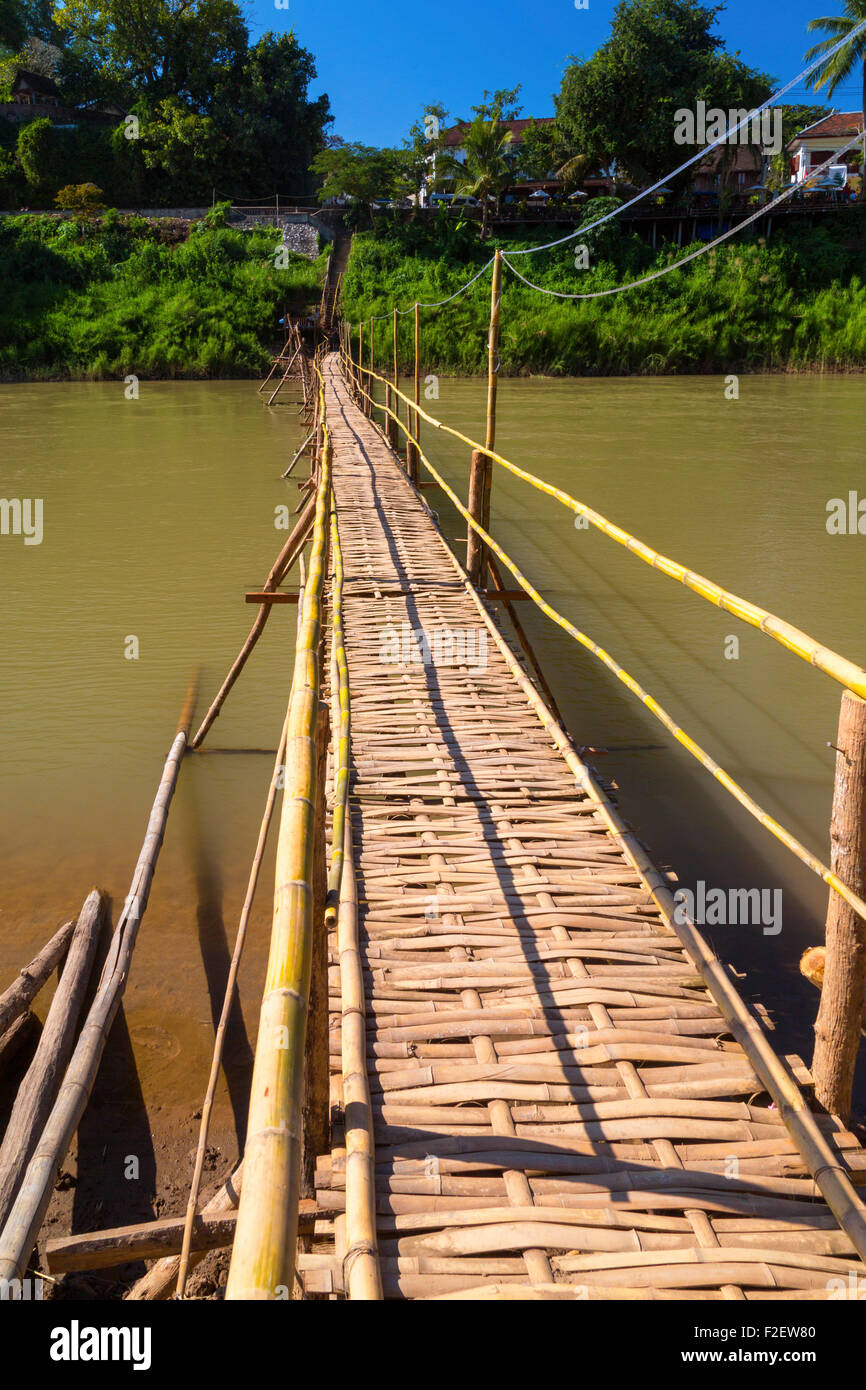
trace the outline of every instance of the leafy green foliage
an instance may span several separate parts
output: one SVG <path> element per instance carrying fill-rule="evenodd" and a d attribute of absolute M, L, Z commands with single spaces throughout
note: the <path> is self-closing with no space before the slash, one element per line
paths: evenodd
<path fill-rule="evenodd" d="M 775 229 L 772 244 L 753 239 L 720 248 L 640 289 L 586 301 L 563 301 L 537 293 L 504 272 L 501 342 L 502 371 L 508 373 L 612 375 L 811 368 L 864 368 L 866 358 L 866 217 L 847 211 L 818 229 Z M 443 216 L 438 225 L 387 227 L 356 237 L 344 282 L 344 305 L 351 324 L 389 311 L 395 300 L 401 308 L 443 300 L 460 288 L 491 256 L 491 242 L 481 248 L 475 231 Z M 621 234 L 614 223 L 517 264 L 522 272 L 547 289 L 573 293 L 615 288 L 680 258 L 689 248 L 661 247 L 657 253 L 635 236 Z M 424 368 L 461 373 L 486 371 L 490 277 L 482 277 L 470 291 L 438 311 L 421 311 Z M 400 353 L 406 367 L 412 362 L 411 314 L 399 319 Z M 575 270 L 575 246 L 592 247 L 589 269 Z M 584 208 L 584 221 L 590 221 L 610 204 L 601 198 Z M 506 250 L 534 244 L 518 236 L 500 244 Z"/>
<path fill-rule="evenodd" d="M 637 182 L 659 177 L 682 162 L 683 150 L 674 141 L 675 111 L 693 108 L 698 97 L 721 109 L 751 108 L 770 95 L 770 79 L 722 50 L 722 40 L 711 32 L 719 7 L 706 7 L 697 0 L 620 0 L 615 11 L 609 39 L 587 62 L 574 61 L 566 71 L 556 102 L 558 128 L 573 154 L 584 153 L 608 169 L 614 160 Z"/>
<path fill-rule="evenodd" d="M 184 377 L 258 375 L 269 360 L 268 342 L 277 335 L 277 321 L 285 307 L 299 311 L 317 300 L 327 258 L 323 255 L 315 263 L 290 254 L 288 270 L 274 269 L 277 234 L 268 229 L 246 234 L 219 225 L 219 209 L 212 218 L 194 225 L 188 238 L 176 246 L 164 244 L 165 229 L 138 218 L 121 218 L 112 210 L 99 220 L 11 217 L 0 220 L 0 277 L 6 289 L 0 307 L 0 377 L 39 376 L 105 377 L 126 375 Z"/>

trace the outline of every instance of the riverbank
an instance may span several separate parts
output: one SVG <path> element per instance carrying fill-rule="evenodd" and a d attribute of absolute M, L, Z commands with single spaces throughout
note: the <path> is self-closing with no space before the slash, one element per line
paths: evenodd
<path fill-rule="evenodd" d="M 0 220 L 0 277 L 5 287 L 0 309 L 0 381 L 121 379 L 130 375 L 143 379 L 254 378 L 266 371 L 281 317 L 316 305 L 327 268 L 327 251 L 313 261 L 282 246 L 278 230 L 267 228 L 242 233 L 225 225 L 225 210 L 219 207 L 200 222 L 180 228 L 169 221 L 161 225 L 109 211 L 103 217 L 60 220 L 50 216 L 7 217 Z"/>
<path fill-rule="evenodd" d="M 739 238 L 626 294 L 615 291 L 674 263 L 703 245 L 652 248 L 633 233 L 624 236 L 615 220 L 546 251 L 516 260 L 520 272 L 542 288 L 532 290 L 505 269 L 500 344 L 502 375 L 595 376 L 698 374 L 740 372 L 862 371 L 866 366 L 866 208 L 826 215 L 819 226 L 807 228 L 799 221 L 775 229 L 772 241 Z M 443 217 L 433 227 L 377 221 L 376 230 L 355 237 L 343 290 L 346 315 L 352 323 L 389 314 L 395 301 L 401 308 L 448 299 L 485 265 L 496 246 L 513 251 L 541 244 L 541 238 L 495 237 L 481 245 L 475 224 L 456 224 Z M 469 291 L 440 308 L 422 310 L 422 361 L 425 371 L 472 375 L 486 372 L 489 278 L 483 275 Z M 398 319 L 399 356 L 404 369 L 412 362 L 412 315 Z M 378 362 L 390 361 L 390 326 L 378 324 Z M 585 225 L 612 209 L 613 200 L 599 199 L 586 207 Z M 614 291 L 598 298 L 574 301 L 556 295 Z M 547 230 L 543 240 L 555 240 L 555 230 Z"/>

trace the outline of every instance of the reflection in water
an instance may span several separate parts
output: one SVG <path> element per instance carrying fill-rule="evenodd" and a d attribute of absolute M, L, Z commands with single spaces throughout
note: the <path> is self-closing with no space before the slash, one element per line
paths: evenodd
<path fill-rule="evenodd" d="M 195 866 L 198 938 L 206 976 L 214 1034 L 219 1024 L 231 961 L 231 953 L 223 917 L 223 878 L 218 836 L 213 833 L 209 822 L 210 808 L 203 816 L 196 777 L 189 778 L 188 794 L 185 805 L 188 852 Z M 223 1050 L 223 1072 L 228 1088 L 233 1114 L 239 1154 L 244 1151 L 249 1086 L 253 1057 L 236 991 L 227 1021 Z"/>

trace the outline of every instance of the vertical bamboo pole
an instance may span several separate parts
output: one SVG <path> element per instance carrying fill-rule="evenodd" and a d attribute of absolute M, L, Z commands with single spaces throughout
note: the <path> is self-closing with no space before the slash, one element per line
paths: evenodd
<path fill-rule="evenodd" d="M 827 916 L 824 979 L 815 1030 L 816 1040 L 812 1066 L 816 1097 L 829 1112 L 847 1120 L 850 1115 L 853 1080 L 864 1013 L 864 995 L 866 991 L 866 924 L 836 892 L 831 889 Z M 866 884 L 866 701 L 846 690 L 842 697 L 838 731 L 834 794 L 831 824 L 831 869 L 846 886 L 862 897 Z"/>
<path fill-rule="evenodd" d="M 363 384 L 363 321 L 359 321 L 359 328 L 358 367 L 357 375 L 358 403 L 362 411 L 365 410 L 364 399 L 362 394 Z"/>
<path fill-rule="evenodd" d="M 392 316 L 393 360 L 392 376 L 394 392 L 393 397 L 393 406 L 395 414 L 399 415 L 399 398 L 396 393 L 399 388 L 398 349 L 398 317 L 396 305 L 394 306 Z M 395 451 L 399 451 L 399 442 L 400 436 L 396 421 L 389 417 L 389 436 L 391 444 Z"/>
<path fill-rule="evenodd" d="M 494 256 L 491 296 L 490 322 L 488 340 L 488 389 L 485 444 L 487 449 L 493 449 L 495 444 L 496 406 L 499 370 L 499 339 L 502 273 L 502 254 L 498 249 Z M 471 464 L 469 494 L 469 509 L 472 516 L 485 530 L 489 530 L 490 502 L 492 463 L 487 455 L 474 450 Z M 480 583 L 485 561 L 485 547 L 475 531 L 469 525 L 467 539 L 467 572 L 474 585 Z"/>
<path fill-rule="evenodd" d="M 414 412 L 408 412 L 410 429 L 419 445 L 413 445 L 407 439 L 407 463 L 411 480 L 416 483 L 418 479 L 418 448 L 420 444 L 420 429 L 421 423 L 418 408 L 420 401 L 420 338 L 419 305 L 417 301 L 414 306 L 414 389 L 413 394 L 415 408 Z"/>
<path fill-rule="evenodd" d="M 370 373 L 373 373 L 375 369 L 374 362 L 374 320 L 371 315 L 370 326 L 369 363 Z M 374 387 L 374 383 L 371 374 L 367 381 L 367 391 L 372 398 Z M 373 408 L 372 403 L 368 400 L 367 405 L 368 414 L 372 419 L 373 413 Z"/>

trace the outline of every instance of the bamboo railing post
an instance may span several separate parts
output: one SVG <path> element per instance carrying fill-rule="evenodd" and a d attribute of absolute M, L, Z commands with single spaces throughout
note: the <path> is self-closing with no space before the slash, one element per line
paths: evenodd
<path fill-rule="evenodd" d="M 502 255 L 498 249 L 494 256 L 491 297 L 490 322 L 488 340 L 488 387 L 485 447 L 491 451 L 495 444 L 496 408 L 499 368 L 499 341 L 502 271 Z M 474 451 L 472 457 L 469 494 L 470 498 L 469 510 L 474 519 L 489 533 L 490 499 L 492 472 L 492 459 L 479 451 Z M 485 562 L 485 545 L 470 525 L 467 536 L 467 572 L 474 585 L 480 584 Z"/>
<path fill-rule="evenodd" d="M 831 888 L 826 925 L 826 948 L 823 985 L 815 1030 L 816 1041 L 812 1066 L 816 1097 L 828 1111 L 847 1120 L 850 1114 L 853 1081 L 863 1019 L 866 988 L 866 922 Z M 838 733 L 834 793 L 831 824 L 831 868 L 841 881 L 862 898 L 866 885 L 866 702 L 846 689 L 842 696 Z"/>
<path fill-rule="evenodd" d="M 356 394 L 357 403 L 362 412 L 365 411 L 365 404 L 362 392 L 363 390 L 363 320 L 359 322 L 359 336 L 358 359 Z"/>
<path fill-rule="evenodd" d="M 400 408 L 399 387 L 398 342 L 398 312 L 395 304 L 392 313 L 393 363 L 393 405 L 395 414 L 399 415 Z M 392 447 L 399 453 L 400 435 L 396 420 L 389 420 L 392 431 Z"/>
<path fill-rule="evenodd" d="M 369 362 L 369 371 L 367 379 L 367 391 L 369 396 L 372 397 L 374 386 L 372 375 L 375 369 L 374 364 L 374 319 L 371 315 L 370 321 Z M 371 419 L 373 416 L 373 408 L 372 399 L 366 401 L 367 414 Z"/>
<path fill-rule="evenodd" d="M 413 396 L 415 409 L 411 411 L 407 405 L 407 422 L 416 442 L 414 443 L 407 438 L 406 444 L 408 473 L 412 482 L 418 483 L 418 452 L 420 444 L 420 417 L 418 413 L 418 407 L 420 403 L 420 350 L 419 303 L 414 303 L 414 351 Z"/>
<path fill-rule="evenodd" d="M 316 1159 L 330 1150 L 330 1101 L 328 935 L 325 923 L 325 910 L 327 891 L 326 832 L 326 771 L 329 735 L 329 715 L 327 705 L 319 706 L 316 728 L 316 768 L 312 895 L 312 962 L 305 1058 L 302 1153 L 300 1191 L 301 1198 L 315 1196 Z"/>

